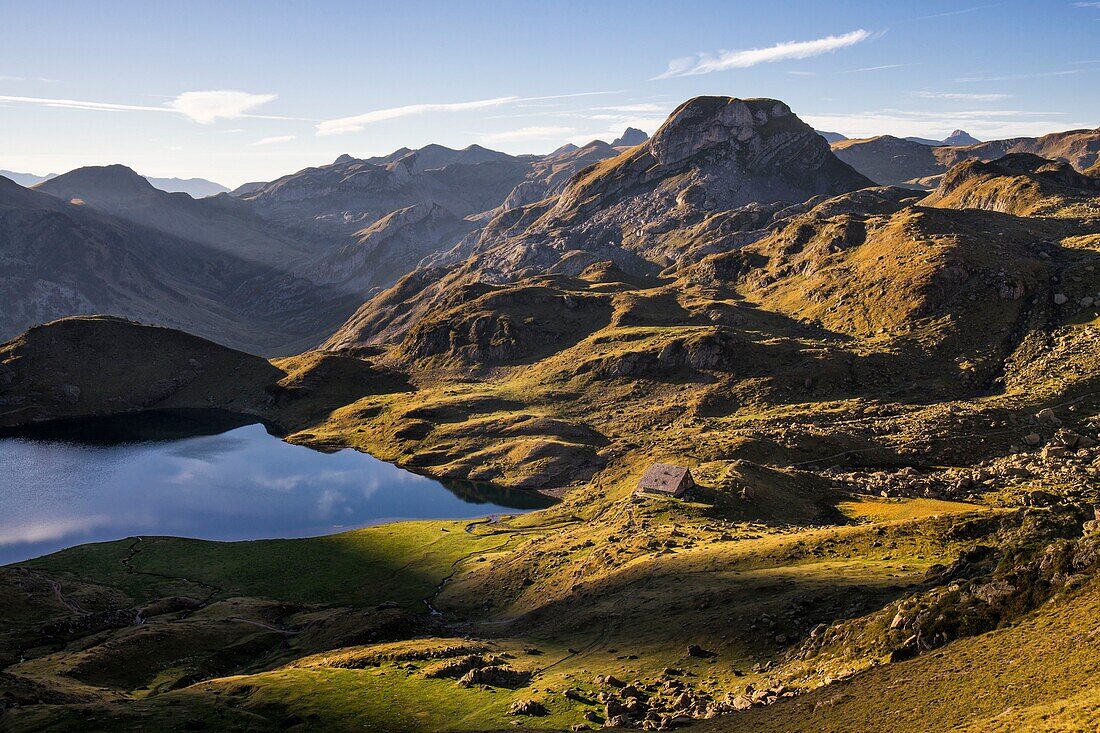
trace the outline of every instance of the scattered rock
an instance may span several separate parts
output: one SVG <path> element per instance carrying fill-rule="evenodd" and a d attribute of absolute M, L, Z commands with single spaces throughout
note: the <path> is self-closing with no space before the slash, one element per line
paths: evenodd
<path fill-rule="evenodd" d="M 472 669 L 459 679 L 459 684 L 464 687 L 469 687 L 479 684 L 494 687 L 516 688 L 524 685 L 531 679 L 531 672 L 519 670 L 503 665 L 495 665 Z"/>
<path fill-rule="evenodd" d="M 1036 418 L 1041 424 L 1055 426 L 1059 425 L 1062 423 L 1051 408 L 1045 408 L 1036 413 Z"/>
<path fill-rule="evenodd" d="M 541 702 L 535 700 L 527 699 L 513 702 L 510 709 L 510 714 L 514 716 L 543 716 L 547 715 L 549 711 Z"/>
<path fill-rule="evenodd" d="M 714 652 L 707 650 L 696 644 L 690 644 L 687 649 L 688 656 L 699 658 L 708 658 L 716 656 Z"/>

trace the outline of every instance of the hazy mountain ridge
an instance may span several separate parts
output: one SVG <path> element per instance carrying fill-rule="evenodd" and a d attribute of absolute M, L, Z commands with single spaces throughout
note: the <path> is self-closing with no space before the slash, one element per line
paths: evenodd
<path fill-rule="evenodd" d="M 163 178 L 145 176 L 146 180 L 152 185 L 160 190 L 167 192 L 179 192 L 186 193 L 196 199 L 229 192 L 228 188 L 212 181 L 201 178 L 191 178 L 185 179 L 173 177 Z M 4 177 L 26 187 L 31 187 L 60 176 L 57 174 L 49 174 L 44 176 L 0 170 L 0 176 Z"/>
<path fill-rule="evenodd" d="M 316 343 L 350 306 L 344 296 L 307 286 L 279 266 L 278 257 L 294 250 L 284 242 L 281 254 L 272 239 L 256 235 L 249 241 L 238 236 L 249 231 L 234 216 L 205 218 L 191 209 L 200 203 L 183 194 L 169 194 L 155 190 L 142 178 L 121 166 L 116 169 L 84 169 L 73 177 L 58 177 L 54 190 L 66 197 L 60 200 L 42 190 L 26 189 L 4 179 L 0 218 L 5 233 L 0 242 L 0 253 L 7 266 L 3 278 L 4 302 L 0 334 L 9 338 L 31 325 L 70 315 L 111 314 L 176 327 L 260 353 L 296 351 Z M 278 292 L 267 287 L 277 277 L 285 283 Z M 221 221 L 230 222 L 222 236 L 216 236 Z M 90 197 L 102 209 L 72 194 Z"/>
<path fill-rule="evenodd" d="M 229 192 L 229 188 L 218 183 L 199 177 L 183 179 L 175 177 L 163 178 L 145 176 L 147 180 L 155 187 L 166 192 L 177 192 L 186 193 L 196 199 L 208 197 Z"/>
<path fill-rule="evenodd" d="M 284 267 L 311 251 L 310 243 L 293 240 L 286 231 L 272 226 L 253 213 L 250 207 L 228 196 L 196 200 L 183 193 L 169 193 L 159 190 L 131 169 L 120 165 L 77 169 L 40 184 L 35 188 L 65 201 L 75 201 L 134 223 L 187 239 L 192 239 L 262 265 Z"/>

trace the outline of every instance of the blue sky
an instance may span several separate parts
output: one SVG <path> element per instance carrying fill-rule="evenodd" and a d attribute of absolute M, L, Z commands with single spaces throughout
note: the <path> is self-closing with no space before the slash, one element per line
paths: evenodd
<path fill-rule="evenodd" d="M 435 142 L 459 148 L 473 142 L 509 152 L 546 152 L 564 143 L 612 137 L 630 124 L 652 132 L 679 102 L 699 94 L 779 97 L 814 126 L 856 137 L 882 133 L 941 137 L 959 127 L 985 140 L 1100 125 L 1100 2 L 1010 0 L 1003 2 L 727 2 L 525 2 L 133 2 L 0 1 L 0 168 L 44 174 L 83 165 L 122 162 L 147 175 L 209 178 L 230 185 L 268 179 L 348 153 L 362 157 Z"/>

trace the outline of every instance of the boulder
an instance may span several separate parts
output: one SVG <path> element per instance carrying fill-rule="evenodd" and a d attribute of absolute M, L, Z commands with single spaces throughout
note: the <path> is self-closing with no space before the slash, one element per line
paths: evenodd
<path fill-rule="evenodd" d="M 1041 424 L 1055 426 L 1059 425 L 1062 423 L 1051 408 L 1045 408 L 1036 413 L 1036 418 Z"/>
<path fill-rule="evenodd" d="M 510 709 L 510 714 L 514 716 L 543 716 L 547 715 L 549 711 L 541 702 L 535 700 L 527 699 L 513 702 Z"/>

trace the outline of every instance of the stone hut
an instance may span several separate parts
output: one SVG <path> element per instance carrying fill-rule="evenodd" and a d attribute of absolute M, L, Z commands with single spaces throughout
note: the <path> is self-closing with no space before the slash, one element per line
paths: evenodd
<path fill-rule="evenodd" d="M 690 489 L 696 485 L 688 468 L 666 463 L 653 463 L 645 472 L 639 481 L 636 490 L 641 492 L 664 495 L 680 498 Z"/>

